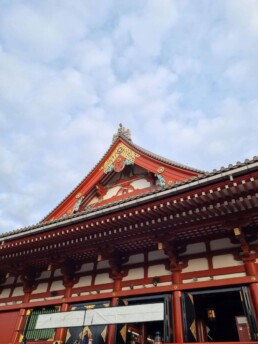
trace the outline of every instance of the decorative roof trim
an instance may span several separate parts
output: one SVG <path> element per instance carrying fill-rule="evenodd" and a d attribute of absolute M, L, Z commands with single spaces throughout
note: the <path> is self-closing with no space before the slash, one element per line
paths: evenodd
<path fill-rule="evenodd" d="M 121 142 L 122 143 L 119 143 L 116 149 L 110 157 L 110 158 L 105 161 L 103 166 L 100 168 L 103 169 L 105 173 L 107 173 L 115 161 L 118 157 L 120 155 L 122 156 L 133 164 L 136 158 L 140 155 L 136 153 Z"/>
<path fill-rule="evenodd" d="M 147 202 L 175 195 L 181 192 L 185 192 L 194 188 L 197 186 L 201 187 L 208 184 L 217 182 L 225 178 L 230 178 L 235 175 L 242 174 L 258 168 L 258 157 L 254 156 L 253 160 L 247 160 L 243 163 L 238 162 L 235 166 L 229 165 L 227 169 L 223 167 L 219 170 L 214 170 L 212 172 L 181 182 L 175 184 L 171 187 L 145 194 L 141 194 L 134 199 L 128 199 L 125 201 L 105 206 L 101 208 L 96 208 L 94 211 L 77 213 L 66 218 L 56 220 L 49 222 L 43 223 L 33 226 L 26 227 L 15 231 L 0 235 L 0 242 L 16 239 L 30 235 L 59 228 L 65 225 L 70 225 L 75 224 L 83 220 L 89 220 L 98 216 L 102 216 L 115 211 L 124 209 Z"/>
<path fill-rule="evenodd" d="M 43 218 L 41 222 L 43 222 L 62 205 L 64 201 L 70 197 L 75 191 L 75 190 L 79 188 L 91 174 L 94 170 L 100 166 L 105 159 L 116 144 L 119 139 L 124 141 L 126 143 L 131 147 L 137 150 L 147 156 L 159 161 L 170 165 L 174 167 L 194 172 L 202 174 L 205 172 L 173 161 L 160 156 L 160 155 L 155 154 L 139 146 L 134 144 L 131 140 L 131 138 L 128 138 L 128 135 L 125 136 L 125 131 L 126 131 L 122 126 L 123 130 L 118 130 L 115 141 L 113 141 L 110 147 L 99 161 L 90 171 L 78 185 L 65 197 L 62 201 Z"/>
<path fill-rule="evenodd" d="M 113 136 L 112 142 L 115 142 L 116 140 L 119 136 L 123 136 L 127 138 L 127 140 L 132 141 L 131 138 L 131 133 L 130 129 L 126 129 L 120 122 L 119 127 L 117 133 L 114 135 Z"/>

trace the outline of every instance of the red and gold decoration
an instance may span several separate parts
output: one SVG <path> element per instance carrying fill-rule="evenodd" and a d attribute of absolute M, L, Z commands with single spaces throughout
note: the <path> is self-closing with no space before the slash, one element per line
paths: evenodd
<path fill-rule="evenodd" d="M 117 173 L 118 172 L 122 171 L 124 167 L 126 162 L 128 163 L 126 164 L 134 164 L 136 157 L 137 159 L 140 155 L 136 153 L 121 142 L 122 143 L 119 143 L 117 147 L 111 156 L 106 160 L 104 164 L 104 165 L 100 168 L 104 170 L 104 173 L 107 173 L 114 169 Z"/>

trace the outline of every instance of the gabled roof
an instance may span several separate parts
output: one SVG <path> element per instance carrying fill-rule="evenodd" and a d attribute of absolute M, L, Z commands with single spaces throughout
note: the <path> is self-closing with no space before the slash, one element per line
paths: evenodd
<path fill-rule="evenodd" d="M 48 222 L 44 222 L 0 234 L 0 239 L 1 243 L 28 236 L 34 234 L 41 233 L 65 226 L 77 223 L 81 221 L 94 218 L 116 212 L 118 210 L 126 209 L 135 205 L 135 204 L 139 205 L 156 200 L 187 193 L 194 189 L 196 191 L 208 185 L 217 185 L 224 180 L 234 180 L 240 176 L 248 175 L 252 184 L 254 189 L 257 190 L 258 180 L 252 177 L 258 174 L 258 157 L 254 156 L 251 160 L 247 159 L 242 162 L 238 162 L 234 165 L 230 164 L 226 167 L 222 167 L 192 178 L 177 182 L 171 186 L 168 186 L 159 190 L 153 190 L 143 194 L 132 197 L 133 198 L 118 201 L 112 204 L 105 205 L 94 209 L 87 209 L 81 213 L 72 214 L 65 218 L 54 219 Z M 222 190 L 223 197 L 226 197 Z M 245 198 L 243 198 L 243 202 L 245 202 Z"/>
<path fill-rule="evenodd" d="M 123 198 L 129 198 L 138 194 L 149 192 L 153 189 L 161 189 L 165 187 L 170 186 L 177 182 L 181 182 L 203 174 L 204 172 L 200 170 L 172 161 L 151 152 L 133 143 L 130 137 L 130 132 L 120 125 L 118 132 L 113 138 L 113 142 L 107 151 L 98 163 L 82 181 L 66 196 L 64 200 L 45 217 L 42 222 L 58 219 L 71 214 L 84 210 L 89 206 L 90 202 L 94 203 L 94 207 L 113 202 Z M 100 188 L 106 188 L 106 184 L 111 180 L 114 175 L 122 172 L 125 168 L 125 166 L 137 166 L 146 172 L 146 177 L 149 173 L 155 181 L 150 187 L 140 189 L 131 193 L 120 195 L 122 196 L 112 197 L 104 202 L 101 197 L 95 204 L 92 200 L 97 194 Z M 118 178 L 120 184 L 125 183 L 125 176 L 122 181 Z"/>

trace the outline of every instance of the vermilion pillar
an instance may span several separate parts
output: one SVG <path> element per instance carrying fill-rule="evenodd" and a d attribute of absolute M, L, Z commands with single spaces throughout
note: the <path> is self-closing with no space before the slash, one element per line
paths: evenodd
<path fill-rule="evenodd" d="M 112 324 L 110 325 L 108 325 L 108 343 L 106 344 L 115 344 L 115 335 L 116 325 Z M 113 287 L 114 292 L 122 290 L 121 289 L 121 284 L 122 276 L 118 277 L 117 275 L 115 280 L 114 278 L 114 289 Z M 117 297 L 113 297 L 111 301 L 111 307 L 117 306 L 118 302 L 118 298 Z"/>
<path fill-rule="evenodd" d="M 12 343 L 19 343 L 20 337 L 22 334 L 23 333 L 27 318 L 27 314 L 28 316 L 30 312 L 30 310 L 22 309 L 20 309 L 19 316 L 16 323 L 15 329 L 16 329 L 12 337 Z M 32 290 L 33 281 L 32 280 L 30 281 L 28 280 L 26 284 L 25 281 L 23 286 L 24 290 L 23 303 L 29 303 L 30 297 Z"/>
<path fill-rule="evenodd" d="M 141 326 L 141 344 L 146 344 L 147 342 L 147 336 L 146 325 L 144 322 Z"/>
<path fill-rule="evenodd" d="M 258 283 L 253 283 L 249 285 L 250 290 L 251 294 L 254 307 L 256 315 L 256 319 L 258 319 Z"/>
<path fill-rule="evenodd" d="M 180 284 L 182 282 L 181 275 L 181 269 L 172 269 L 172 281 L 174 285 Z"/>
<path fill-rule="evenodd" d="M 66 333 L 66 329 L 64 328 L 58 328 L 56 331 L 55 336 L 55 340 L 61 341 L 63 342 L 65 341 Z M 60 311 L 63 312 L 65 312 L 69 310 L 69 304 L 63 303 L 65 304 L 62 304 Z"/>
<path fill-rule="evenodd" d="M 249 288 L 251 295 L 256 316 L 256 320 L 258 320 L 258 277 L 255 262 L 255 257 L 249 256 L 251 257 L 245 258 L 243 259 L 247 275 L 251 277 L 251 278 L 254 282 L 249 285 Z"/>
<path fill-rule="evenodd" d="M 12 336 L 12 343 L 19 343 L 20 337 L 24 328 L 25 322 L 26 324 L 27 310 L 25 309 L 20 309 L 19 314 L 19 316 L 16 323 L 15 330 Z"/>
<path fill-rule="evenodd" d="M 174 290 L 172 296 L 173 294 L 172 302 L 173 322 L 174 338 L 174 342 L 177 343 L 183 343 L 184 338 L 183 337 L 183 320 L 182 311 L 181 298 L 182 294 L 181 291 Z"/>
<path fill-rule="evenodd" d="M 66 329 L 64 328 L 58 328 L 56 331 L 55 336 L 55 340 L 61 341 L 64 342 L 66 337 Z M 65 293 L 64 297 L 66 298 L 71 297 L 72 291 L 72 284 L 67 284 L 66 287 Z M 61 312 L 65 312 L 69 310 L 69 304 L 65 303 L 63 303 L 60 310 Z"/>
<path fill-rule="evenodd" d="M 243 259 L 245 267 L 245 268 L 247 275 L 255 277 L 257 275 L 255 263 L 255 258 L 251 258 L 251 257 L 249 258 L 245 258 Z"/>
<path fill-rule="evenodd" d="M 172 310 L 174 341 L 174 342 L 178 343 L 182 343 L 183 341 L 183 325 L 182 304 L 181 299 L 182 295 L 181 291 L 177 290 L 177 285 L 181 283 L 182 283 L 181 270 L 181 268 L 177 261 L 177 257 L 174 255 L 174 251 L 172 250 L 173 246 L 172 245 L 171 250 L 167 251 L 170 261 L 170 267 L 172 275 L 171 276 L 172 282 L 174 286 L 174 290 L 172 293 Z"/>
<path fill-rule="evenodd" d="M 111 269 L 110 273 L 110 277 L 114 280 L 113 286 L 114 296 L 111 301 L 111 307 L 117 306 L 118 302 L 118 298 L 116 296 L 116 292 L 121 291 L 121 285 L 122 279 L 124 275 L 124 271 L 122 267 L 122 263 L 126 261 L 125 260 L 119 253 L 120 252 L 113 251 L 111 253 L 110 251 L 109 264 Z M 115 338 L 116 326 L 113 324 L 109 325 L 108 326 L 108 344 L 115 344 Z"/>
<path fill-rule="evenodd" d="M 256 262 L 256 256 L 252 251 L 246 240 L 245 236 L 241 229 L 241 228 L 236 227 L 238 228 L 234 228 L 234 233 L 235 235 L 239 240 L 241 246 L 242 252 L 242 259 L 245 267 L 246 273 L 251 279 L 254 283 L 251 283 L 249 286 L 250 293 L 252 298 L 254 308 L 256 317 L 256 323 L 258 323 L 258 282 L 257 284 L 258 279 L 258 275 L 255 262 Z"/>
<path fill-rule="evenodd" d="M 63 284 L 65 287 L 64 299 L 69 298 L 72 296 L 72 289 L 74 285 L 78 282 L 79 278 L 78 276 L 75 276 L 75 272 L 80 269 L 80 265 L 76 264 L 73 260 L 69 259 L 62 259 L 58 262 L 61 266 L 61 271 L 63 275 Z M 64 342 L 65 340 L 67 328 L 58 328 L 55 334 L 55 340 L 58 341 Z M 69 304 L 65 303 L 61 303 L 61 312 L 65 312 L 69 310 Z"/>

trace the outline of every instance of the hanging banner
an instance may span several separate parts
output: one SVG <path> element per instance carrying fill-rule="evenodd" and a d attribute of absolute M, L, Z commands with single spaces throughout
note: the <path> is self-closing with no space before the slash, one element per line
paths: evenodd
<path fill-rule="evenodd" d="M 154 304 L 150 304 L 127 306 L 115 307 L 103 308 L 88 310 L 86 313 L 84 325 L 97 325 L 108 324 L 131 323 L 142 322 L 157 321 L 164 320 L 164 303 L 156 303 Z"/>
<path fill-rule="evenodd" d="M 38 315 L 37 323 L 36 324 L 35 329 L 42 329 L 55 328 L 68 327 L 72 327 L 83 326 L 85 314 L 85 311 L 81 310 L 83 311 L 62 312 L 55 313 L 49 314 L 42 314 Z"/>
<path fill-rule="evenodd" d="M 84 311 L 76 311 L 47 314 L 40 314 L 38 317 L 35 329 L 57 328 L 64 327 L 76 327 L 80 326 L 103 325 L 110 324 L 133 323 L 140 322 L 159 321 L 164 320 L 164 303 L 154 303 L 150 304 L 127 306 L 115 307 L 92 309 Z"/>

